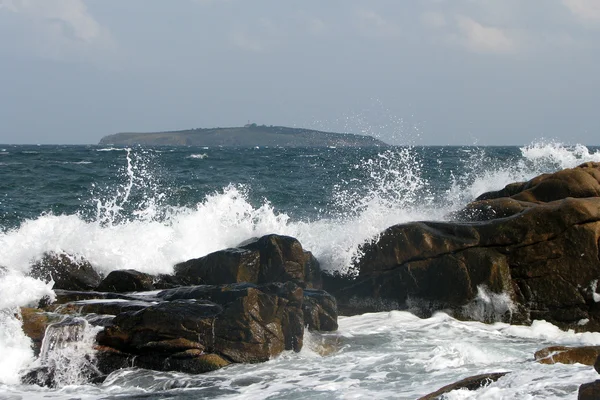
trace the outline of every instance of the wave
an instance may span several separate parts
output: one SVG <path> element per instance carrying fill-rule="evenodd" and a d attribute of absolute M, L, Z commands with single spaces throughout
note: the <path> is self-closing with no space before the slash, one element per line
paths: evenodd
<path fill-rule="evenodd" d="M 203 153 L 201 154 L 192 154 L 186 157 L 186 158 L 193 159 L 204 159 L 208 157 L 208 155 L 207 153 Z"/>

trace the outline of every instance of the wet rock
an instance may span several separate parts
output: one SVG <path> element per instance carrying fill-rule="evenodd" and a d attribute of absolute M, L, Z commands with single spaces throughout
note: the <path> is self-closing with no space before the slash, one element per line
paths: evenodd
<path fill-rule="evenodd" d="M 537 204 L 509 217 L 477 222 L 417 222 L 393 226 L 384 231 L 376 241 L 363 246 L 364 255 L 356 264 L 356 276 L 347 287 L 324 287 L 335 296 L 341 309 L 350 313 L 396 309 L 410 310 L 421 316 L 427 316 L 436 310 L 446 310 L 463 319 L 480 319 L 470 313 L 472 303 L 503 309 L 498 301 L 504 301 L 504 313 L 476 313 L 494 316 L 485 322 L 497 320 L 515 323 L 526 323 L 535 319 L 544 319 L 565 329 L 600 330 L 600 309 L 594 299 L 594 288 L 600 275 L 599 247 L 600 233 L 600 198 L 572 198 Z"/>
<path fill-rule="evenodd" d="M 294 282 L 302 287 L 320 289 L 321 287 L 321 273 L 320 266 L 317 260 L 313 257 L 312 253 L 304 251 L 299 241 L 293 237 L 276 235 L 267 235 L 257 239 L 251 239 L 239 245 L 240 248 L 257 251 L 260 253 L 260 259 L 261 269 L 259 273 L 259 283 L 280 282 L 285 282 L 289 281 Z"/>
<path fill-rule="evenodd" d="M 54 280 L 54 289 L 77 290 L 92 290 L 96 288 L 102 279 L 87 260 L 63 253 L 45 253 L 42 258 L 34 263 L 31 267 L 30 272 L 30 276 L 47 282 Z"/>
<path fill-rule="evenodd" d="M 335 331 L 338 329 L 337 316 L 337 304 L 335 298 L 331 295 L 323 290 L 305 289 L 304 292 L 303 313 L 304 317 L 304 324 L 310 331 Z"/>
<path fill-rule="evenodd" d="M 225 284 L 246 282 L 257 284 L 262 284 L 274 282 L 293 282 L 302 287 L 321 288 L 321 273 L 319 264 L 312 254 L 303 250 L 301 244 L 292 237 L 276 235 L 268 235 L 260 238 L 252 239 L 242 243 L 236 248 L 232 248 L 215 252 L 201 258 L 189 260 L 175 266 L 175 276 L 179 279 L 192 285 L 207 284 Z"/>
<path fill-rule="evenodd" d="M 590 383 L 582 384 L 579 389 L 578 394 L 578 400 L 596 400 L 600 399 L 600 379 Z"/>
<path fill-rule="evenodd" d="M 52 309 L 56 312 L 62 314 L 75 314 L 84 315 L 89 314 L 112 315 L 117 315 L 124 312 L 141 310 L 154 304 L 153 302 L 134 300 L 108 299 L 102 300 L 95 299 L 91 300 L 85 300 L 66 303 L 46 308 L 48 309 Z"/>
<path fill-rule="evenodd" d="M 569 197 L 578 198 L 596 197 L 600 196 L 600 163 L 591 162 L 587 162 L 575 168 L 565 169 L 552 174 L 544 174 L 536 177 L 529 181 L 509 184 L 501 190 L 497 191 L 484 193 L 477 198 L 477 200 L 495 199 L 504 197 L 527 202 L 549 202 L 562 199 Z"/>
<path fill-rule="evenodd" d="M 235 362 L 258 362 L 265 361 L 286 349 L 299 351 L 302 345 L 303 327 L 303 315 L 302 310 L 303 290 L 295 284 L 289 282 L 284 284 L 253 285 L 249 284 L 185 287 L 162 291 L 158 296 L 165 301 L 134 312 L 124 312 L 116 316 L 112 324 L 98 334 L 97 341 L 104 351 L 99 357 L 99 368 L 104 374 L 131 363 L 135 356 L 135 366 L 160 370 L 175 370 L 193 373 L 205 372 Z"/>
<path fill-rule="evenodd" d="M 489 385 L 509 373 L 510 372 L 501 372 L 497 373 L 490 373 L 469 377 L 449 385 L 445 386 L 434 392 L 418 399 L 419 400 L 434 400 L 441 399 L 443 395 L 452 391 L 462 389 L 473 390 L 477 390 Z"/>
<path fill-rule="evenodd" d="M 176 277 L 185 278 L 193 285 L 206 284 L 218 285 L 243 282 L 258 283 L 258 278 L 260 267 L 260 256 L 258 252 L 244 249 L 232 248 L 211 253 L 204 257 L 190 260 L 176 265 L 174 269 Z"/>
<path fill-rule="evenodd" d="M 28 308 L 20 308 L 20 315 L 22 322 L 22 328 L 25 335 L 32 339 L 35 356 L 39 355 L 42 343 L 47 326 L 56 321 L 56 317 L 52 317 L 40 309 Z"/>
<path fill-rule="evenodd" d="M 111 272 L 101 281 L 96 290 L 102 292 L 116 292 L 120 293 L 131 292 L 150 291 L 155 289 L 154 284 L 155 277 L 149 274 L 144 273 L 131 269 L 126 270 L 116 270 Z"/>
<path fill-rule="evenodd" d="M 534 356 L 535 360 L 543 364 L 556 364 L 554 363 L 571 364 L 578 363 L 593 366 L 600 355 L 600 346 L 585 346 L 577 347 L 555 346 L 551 346 L 537 351 Z"/>

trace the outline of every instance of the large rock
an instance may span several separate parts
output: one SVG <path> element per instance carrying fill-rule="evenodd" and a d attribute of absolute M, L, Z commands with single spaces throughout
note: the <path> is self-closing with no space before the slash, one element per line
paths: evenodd
<path fill-rule="evenodd" d="M 102 292 L 116 292 L 121 293 L 139 291 L 150 291 L 155 289 L 154 283 L 155 277 L 149 274 L 144 273 L 131 269 L 126 270 L 116 270 L 111 272 L 101 281 L 96 290 Z"/>
<path fill-rule="evenodd" d="M 491 194 L 481 201 L 505 203 L 502 215 L 476 205 L 471 205 L 472 209 L 488 210 L 489 216 L 478 214 L 477 221 L 417 222 L 393 226 L 382 232 L 377 240 L 363 246 L 363 256 L 356 264 L 356 277 L 348 283 L 328 276 L 325 289 L 336 296 L 340 309 L 349 314 L 394 309 L 409 309 L 425 316 L 436 310 L 448 310 L 458 317 L 491 321 L 499 320 L 516 323 L 526 323 L 535 319 L 544 319 L 565 328 L 600 330 L 600 308 L 596 302 L 595 288 L 600 274 L 599 247 L 600 231 L 600 197 L 569 198 L 546 202 L 541 200 L 553 200 L 546 187 L 561 187 L 561 193 L 584 196 L 596 193 L 597 184 L 596 177 L 600 176 L 600 164 L 586 164 L 581 167 L 542 177 L 506 191 L 514 197 L 494 200 Z"/>
<path fill-rule="evenodd" d="M 596 400 L 600 399 L 600 379 L 590 383 L 582 384 L 579 389 L 577 400 Z"/>
<path fill-rule="evenodd" d="M 562 199 L 569 197 L 579 198 L 596 197 L 600 196 L 600 163 L 591 162 L 587 162 L 575 168 L 565 169 L 552 174 L 544 174 L 534 178 L 530 181 L 514 183 L 507 185 L 504 189 L 497 191 L 484 193 L 477 198 L 477 200 L 484 200 L 502 198 L 509 198 L 520 201 L 529 202 L 549 202 Z"/>
<path fill-rule="evenodd" d="M 299 241 L 292 237 L 276 235 L 268 235 L 260 238 L 251 239 L 242 243 L 238 247 L 215 252 L 198 259 L 192 259 L 176 265 L 174 269 L 176 277 L 193 285 L 207 284 L 214 285 L 246 282 L 257 284 L 262 284 L 274 282 L 293 282 L 304 288 L 321 288 L 321 270 L 318 262 L 310 252 L 304 251 Z"/>
<path fill-rule="evenodd" d="M 224 286 L 207 286 L 185 287 L 160 292 L 158 297 L 165 301 L 138 311 L 121 313 L 113 321 L 113 325 L 105 328 L 97 337 L 98 344 L 117 352 L 104 351 L 107 355 L 102 365 L 119 365 L 134 356 L 139 356 L 138 365 L 160 370 L 165 368 L 190 372 L 203 372 L 217 365 L 225 365 L 231 362 L 256 362 L 265 361 L 286 349 L 299 351 L 302 345 L 303 325 L 302 303 L 304 291 L 295 284 L 290 282 L 283 284 L 272 284 L 260 286 L 249 284 L 240 284 Z"/>
<path fill-rule="evenodd" d="M 48 282 L 54 280 L 54 289 L 75 290 L 92 290 L 98 286 L 102 278 L 87 260 L 63 253 L 45 253 L 41 259 L 37 261 L 31 266 L 30 275 L 35 278 Z"/>

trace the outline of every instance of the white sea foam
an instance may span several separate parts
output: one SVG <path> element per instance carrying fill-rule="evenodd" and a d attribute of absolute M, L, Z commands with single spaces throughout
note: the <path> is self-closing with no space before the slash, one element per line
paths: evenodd
<path fill-rule="evenodd" d="M 195 159 L 204 159 L 208 157 L 208 155 L 207 153 L 203 153 L 201 154 L 192 154 L 186 157 L 186 158 Z"/>

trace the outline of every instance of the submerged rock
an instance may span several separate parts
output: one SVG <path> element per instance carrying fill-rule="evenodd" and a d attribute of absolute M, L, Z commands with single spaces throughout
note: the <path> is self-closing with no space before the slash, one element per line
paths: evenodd
<path fill-rule="evenodd" d="M 443 395 L 454 390 L 466 389 L 469 390 L 476 390 L 489 385 L 509 373 L 510 372 L 500 372 L 498 373 L 490 373 L 469 377 L 449 385 L 445 386 L 434 392 L 425 396 L 419 398 L 418 400 L 434 400 L 441 399 Z"/>
<path fill-rule="evenodd" d="M 321 270 L 318 262 L 310 252 L 304 251 L 299 241 L 292 237 L 276 235 L 268 235 L 260 238 L 251 239 L 234 248 L 218 251 L 197 259 L 192 259 L 176 265 L 174 269 L 176 277 L 192 285 L 205 284 L 225 284 L 246 282 L 257 284 L 262 284 L 274 282 L 293 282 L 304 288 L 321 288 Z"/>
<path fill-rule="evenodd" d="M 103 279 L 87 260 L 63 253 L 50 253 L 45 253 L 42 258 L 34 263 L 31 267 L 30 272 L 30 276 L 47 282 L 54 280 L 54 289 L 77 290 L 94 290 Z"/>
<path fill-rule="evenodd" d="M 436 310 L 447 310 L 459 318 L 483 320 L 489 322 L 498 320 L 515 323 L 527 323 L 535 319 L 544 319 L 563 328 L 582 330 L 600 330 L 600 308 L 596 302 L 598 295 L 595 291 L 600 272 L 599 250 L 600 230 L 600 197 L 559 198 L 563 195 L 589 196 L 597 193 L 600 164 L 588 163 L 580 167 L 541 177 L 496 193 L 483 196 L 488 201 L 500 201 L 516 206 L 498 218 L 480 218 L 475 222 L 418 222 L 396 225 L 382 232 L 376 241 L 363 245 L 363 256 L 355 265 L 356 277 L 349 282 L 332 277 L 327 277 L 325 289 L 336 296 L 340 309 L 349 314 L 396 309 L 406 309 L 426 317 Z M 511 198 L 493 199 L 504 194 L 511 194 Z M 556 193 L 548 188 L 562 188 Z"/>

